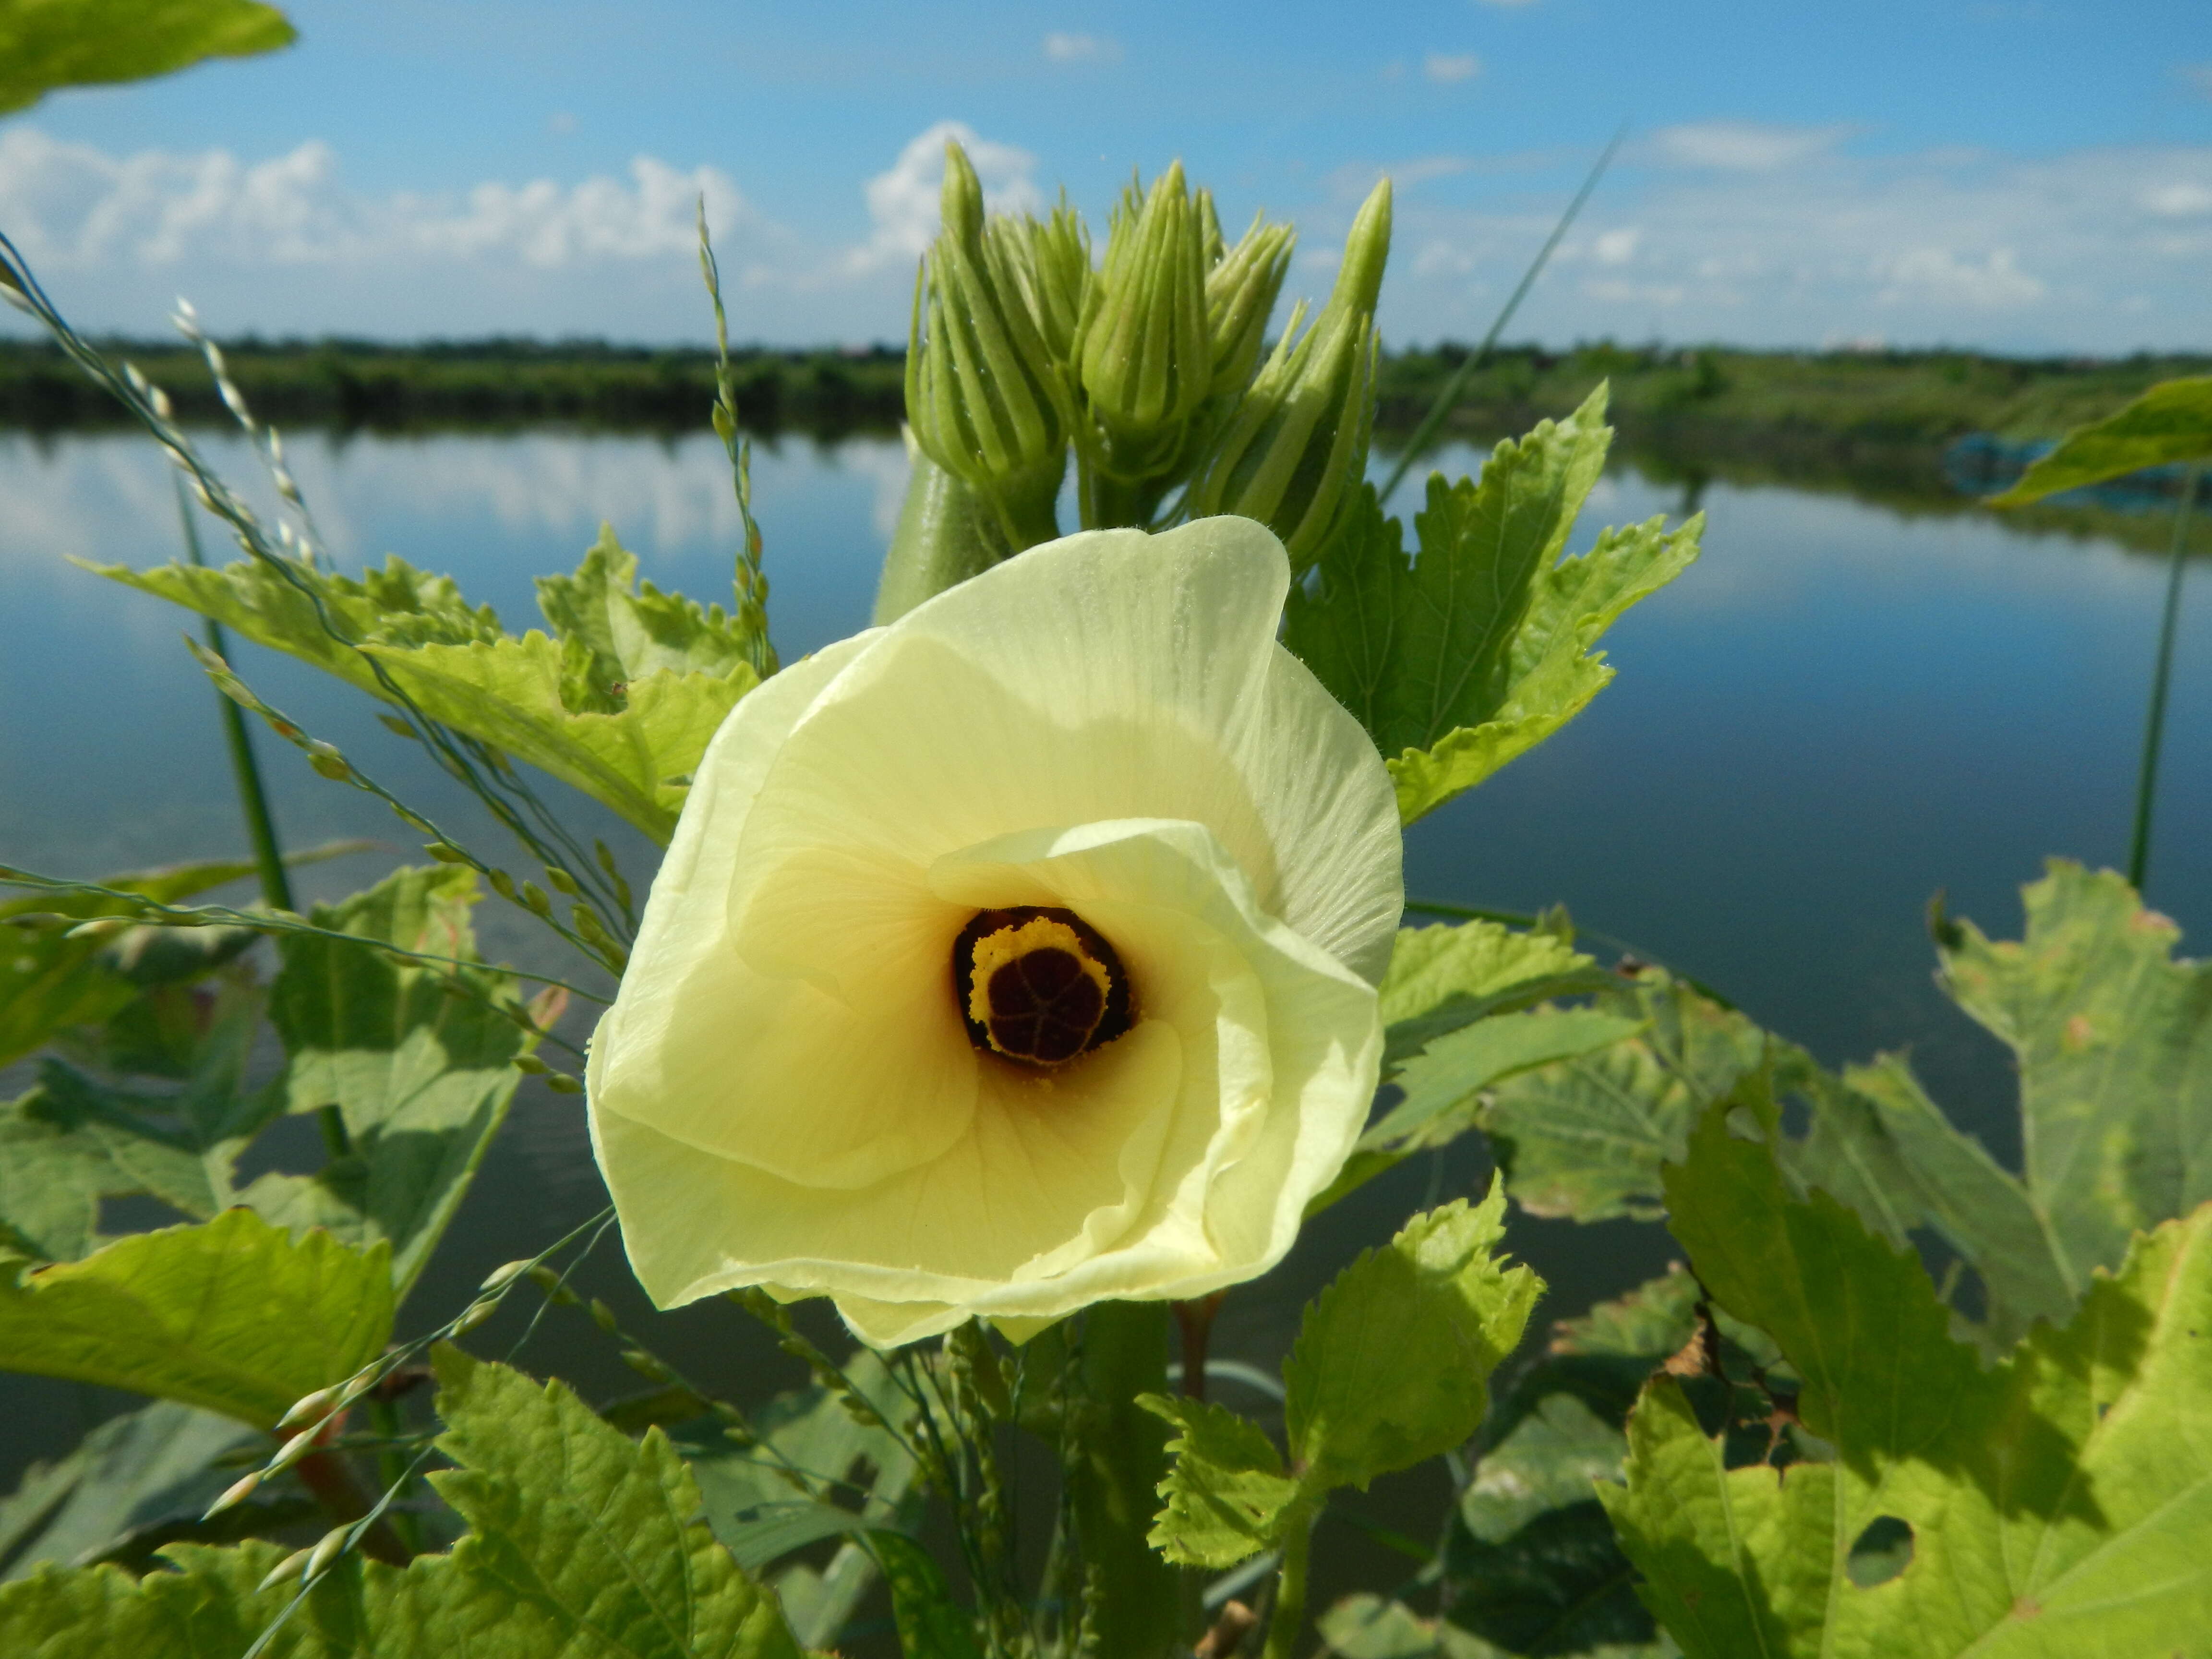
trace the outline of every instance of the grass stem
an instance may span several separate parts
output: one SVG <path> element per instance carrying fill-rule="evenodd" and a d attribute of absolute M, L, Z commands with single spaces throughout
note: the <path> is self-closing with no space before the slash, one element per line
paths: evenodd
<path fill-rule="evenodd" d="M 2185 475 L 2175 514 L 2168 571 L 2151 693 L 2146 717 L 2128 865 L 2128 880 L 2140 895 L 2146 880 L 2159 764 L 2178 625 L 2181 591 L 2188 548 L 2189 523 L 2202 470 L 2201 464 L 2192 465 Z"/>
<path fill-rule="evenodd" d="M 1378 490 L 1378 498 L 1385 506 L 1457 404 L 1468 380 L 1483 362 L 1607 170 L 1629 130 L 1625 122 L 1608 143 L 1475 350 L 1459 365 L 1404 447 L 1387 479 Z"/>
<path fill-rule="evenodd" d="M 224 730 L 234 783 L 252 850 L 264 901 L 272 908 L 297 914 L 276 827 L 243 710 L 234 701 L 217 693 L 216 700 Z M 326 1104 L 317 1110 L 318 1124 L 329 1157 L 336 1158 L 351 1152 L 350 1138 L 337 1107 Z M 204 557 L 190 498 L 179 475 L 175 481 L 180 526 L 187 555 L 193 566 L 205 568 Z M 221 624 L 210 617 L 204 622 L 204 636 L 209 650 L 228 659 L 227 639 Z"/>

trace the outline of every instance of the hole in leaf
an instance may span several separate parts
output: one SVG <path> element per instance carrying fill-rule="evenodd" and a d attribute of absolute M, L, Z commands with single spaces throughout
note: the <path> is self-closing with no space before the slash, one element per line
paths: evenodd
<path fill-rule="evenodd" d="M 1871 1588 L 1891 1580 L 1903 1572 L 1913 1559 L 1914 1540 L 1911 1526 L 1901 1518 L 1882 1515 L 1869 1523 L 1854 1543 L 1846 1563 L 1846 1572 L 1854 1584 L 1861 1588 Z"/>
<path fill-rule="evenodd" d="M 1767 1138 L 1764 1127 L 1758 1117 L 1748 1108 L 1739 1106 L 1729 1109 L 1724 1120 L 1724 1127 L 1729 1134 L 1739 1139 L 1757 1143 L 1764 1142 Z"/>

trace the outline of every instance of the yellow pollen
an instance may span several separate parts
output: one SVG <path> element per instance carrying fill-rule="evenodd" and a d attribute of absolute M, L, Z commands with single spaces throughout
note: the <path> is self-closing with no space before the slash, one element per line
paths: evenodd
<path fill-rule="evenodd" d="M 1039 916 L 1014 927 L 1002 928 L 979 939 L 974 946 L 968 1006 L 969 1018 L 988 1030 L 992 1011 L 988 990 L 993 975 L 1001 967 L 1039 950 L 1054 949 L 1070 955 L 1097 988 L 1102 1000 L 1112 994 L 1112 978 L 1107 969 L 1094 959 L 1074 929 L 1054 919 Z"/>

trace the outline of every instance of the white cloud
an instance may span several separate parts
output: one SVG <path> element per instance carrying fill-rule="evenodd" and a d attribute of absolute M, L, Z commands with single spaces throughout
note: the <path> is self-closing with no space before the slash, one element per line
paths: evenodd
<path fill-rule="evenodd" d="M 1446 84 L 1462 82 L 1474 78 L 1482 68 L 1480 58 L 1474 53 L 1454 54 L 1431 52 L 1424 59 L 1424 75 L 1431 82 Z"/>
<path fill-rule="evenodd" d="M 2212 212 L 2212 185 L 2203 182 L 2184 180 L 2149 185 L 2141 192 L 2139 199 L 2147 211 L 2165 217 L 2192 217 Z"/>
<path fill-rule="evenodd" d="M 1883 263 L 1887 283 L 1875 297 L 1886 305 L 1930 300 L 1980 310 L 2014 307 L 2039 301 L 2049 292 L 2048 283 L 2020 268 L 2014 249 L 1997 247 L 1978 258 L 1962 256 L 1947 246 L 1926 246 L 1910 249 Z"/>
<path fill-rule="evenodd" d="M 1795 347 L 1878 335 L 1903 344 L 1949 343 L 2013 350 L 2072 352 L 2212 348 L 2212 295 L 2201 278 L 2212 258 L 2212 149 L 2144 146 L 2027 159 L 1960 151 L 1863 159 L 1827 153 L 1817 166 L 1647 170 L 1608 179 L 1595 208 L 1612 218 L 1571 234 L 1511 326 L 1510 336 L 1560 343 L 1608 334 Z M 1425 197 L 1401 198 L 1396 230 L 1399 252 L 1383 295 L 1382 325 L 1391 339 L 1477 338 L 1553 224 L 1572 175 L 1562 167 L 1554 194 L 1490 187 L 1476 206 Z"/>
<path fill-rule="evenodd" d="M 1085 62 L 1110 63 L 1119 61 L 1122 53 L 1119 44 L 1110 39 L 1082 33 L 1052 32 L 1043 38 L 1043 52 L 1047 58 L 1055 63 L 1076 63 Z"/>
<path fill-rule="evenodd" d="M 869 228 L 857 243 L 824 243 L 760 214 L 726 173 L 638 155 L 620 175 L 480 182 L 453 192 L 370 194 L 351 189 L 331 146 L 314 140 L 258 161 L 225 149 L 115 155 L 17 124 L 0 131 L 0 222 L 81 327 L 150 332 L 179 291 L 195 298 L 217 331 L 453 335 L 495 331 L 599 334 L 622 338 L 700 337 L 706 317 L 696 264 L 696 204 L 703 195 L 739 337 L 818 343 L 900 336 L 913 261 L 935 232 L 945 140 L 956 137 L 969 149 L 993 206 L 1031 210 L 1041 203 L 1029 154 L 944 121 L 915 137 L 887 170 L 857 185 Z"/>
<path fill-rule="evenodd" d="M 1677 166 L 1735 172 L 1757 173 L 1778 171 L 1826 153 L 1850 131 L 1844 126 L 1801 127 L 1729 121 L 1714 121 L 1670 126 L 1652 134 L 1649 147 L 1661 161 Z"/>
<path fill-rule="evenodd" d="M 865 271 L 891 263 L 908 265 L 925 251 L 936 234 L 946 142 L 957 138 L 975 167 L 989 208 L 1011 211 L 1036 211 L 1043 200 L 1032 176 L 1036 159 L 1025 150 L 982 139 L 963 123 L 941 120 L 908 143 L 892 167 L 868 180 L 864 190 L 873 231 L 867 243 L 848 256 L 848 269 Z"/>
<path fill-rule="evenodd" d="M 2181 65 L 2178 70 L 2183 78 L 2205 96 L 2212 98 L 2212 62 Z"/>
<path fill-rule="evenodd" d="M 566 187 L 544 179 L 519 185 L 487 181 L 457 197 L 400 193 L 376 200 L 350 194 L 338 180 L 337 156 L 327 144 L 313 140 L 276 159 L 248 165 L 225 149 L 186 155 L 150 151 L 118 159 L 90 146 L 55 141 L 36 128 L 17 126 L 0 134 L 0 220 L 34 264 L 60 270 L 122 261 L 161 267 L 198 263 L 309 265 L 400 259 L 506 261 L 548 270 L 589 261 L 653 259 L 696 248 L 695 204 L 703 193 L 711 222 L 726 230 L 752 216 L 728 175 L 705 166 L 684 173 L 647 155 L 633 160 L 627 181 L 599 175 Z"/>
<path fill-rule="evenodd" d="M 1592 256 L 1599 264 L 1619 265 L 1629 263 L 1634 257 L 1642 235 L 1640 228 L 1626 227 L 1606 231 L 1595 238 L 1592 246 Z"/>

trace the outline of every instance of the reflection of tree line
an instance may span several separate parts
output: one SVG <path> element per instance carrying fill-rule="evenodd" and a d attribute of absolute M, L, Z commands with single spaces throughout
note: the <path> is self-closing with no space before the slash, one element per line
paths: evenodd
<path fill-rule="evenodd" d="M 1661 421 L 1620 414 L 1613 458 L 1655 483 L 1679 487 L 1678 515 L 1699 511 L 1715 482 L 1741 488 L 1768 486 L 1844 497 L 1884 507 L 1906 519 L 1976 515 L 2021 532 L 2109 539 L 2132 550 L 2164 555 L 2171 544 L 2172 497 L 2162 489 L 2104 492 L 2099 499 L 2067 498 L 1994 514 L 1981 503 L 2018 476 L 2018 465 L 2002 466 L 1982 478 L 1951 463 L 1954 445 L 1936 440 L 1888 441 L 1796 426 L 1768 427 L 1696 418 Z M 1462 422 L 1454 439 L 1481 450 L 1540 416 L 1529 415 L 1516 427 L 1505 416 L 1496 426 Z M 2190 531 L 2191 554 L 2212 556 L 2212 524 L 2200 515 Z M 1388 435 L 1377 439 L 1377 451 L 1389 451 Z"/>
<path fill-rule="evenodd" d="M 1972 495 L 2002 486 L 2009 476 L 1969 478 L 1945 465 L 1954 443 L 1968 433 L 2046 439 L 2095 417 L 2157 380 L 2212 367 L 2197 360 L 2138 358 L 2111 362 L 2005 360 L 1954 353 L 1764 353 L 1623 348 L 1602 343 L 1556 355 L 1522 347 L 1498 352 L 1472 375 L 1446 432 L 1452 440 L 1484 444 L 1571 409 L 1597 378 L 1612 381 L 1617 456 L 1657 480 L 1680 482 L 1690 512 L 1709 482 L 1781 485 L 1881 503 L 1910 515 L 1977 511 Z M 258 412 L 281 423 L 384 429 L 556 424 L 672 432 L 703 428 L 714 395 L 712 356 L 700 351 L 509 340 L 393 346 L 360 342 L 260 343 L 248 340 L 227 347 L 231 371 Z M 879 346 L 859 352 L 747 350 L 735 354 L 738 402 L 745 424 L 762 434 L 792 430 L 823 440 L 896 430 L 902 414 L 903 352 Z M 0 424 L 42 428 L 106 425 L 121 417 L 103 395 L 42 343 L 0 341 Z M 1409 433 L 1467 349 L 1449 344 L 1387 356 L 1378 372 L 1377 451 Z M 2128 545 L 2163 550 L 2165 514 L 2103 502 L 2031 508 L 2008 516 L 2021 527 L 2109 537 Z M 186 419 L 228 420 L 196 357 L 163 343 L 118 348 L 167 389 Z M 2212 551 L 2212 522 L 2197 528 L 2198 550 Z"/>

